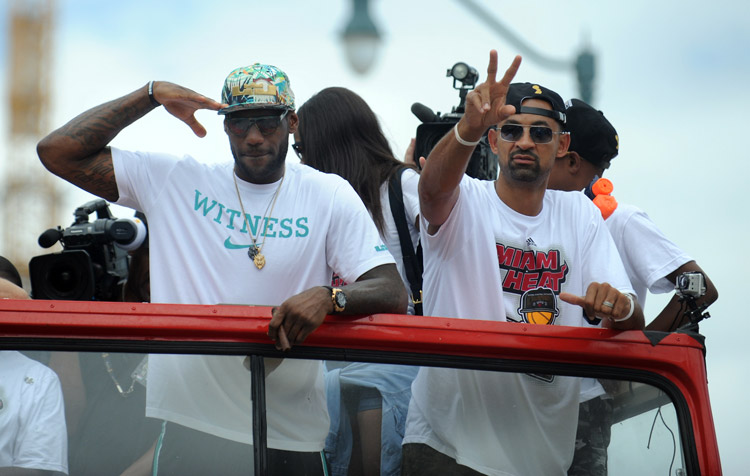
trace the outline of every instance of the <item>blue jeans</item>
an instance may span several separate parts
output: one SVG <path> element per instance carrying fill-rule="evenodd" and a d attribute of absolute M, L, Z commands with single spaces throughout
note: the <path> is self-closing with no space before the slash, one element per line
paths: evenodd
<path fill-rule="evenodd" d="M 355 362 L 326 372 L 326 393 L 331 425 L 325 446 L 326 457 L 332 476 L 346 476 L 351 456 L 353 437 L 348 413 L 341 398 L 342 390 L 348 387 L 375 388 L 382 397 L 381 447 L 381 475 L 396 476 L 400 474 L 401 458 L 401 448 L 404 432 L 406 416 L 411 395 L 411 384 L 418 371 L 418 367 L 396 365 L 364 363 Z"/>

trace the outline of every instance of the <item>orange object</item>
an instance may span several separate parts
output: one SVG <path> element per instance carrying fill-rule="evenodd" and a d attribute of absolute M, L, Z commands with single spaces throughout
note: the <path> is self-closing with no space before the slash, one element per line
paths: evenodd
<path fill-rule="evenodd" d="M 603 219 L 605 220 L 610 217 L 617 207 L 617 202 L 615 198 L 610 195 L 614 188 L 612 182 L 605 178 L 599 178 L 594 184 L 591 189 L 595 196 L 593 200 L 594 204 L 600 209 Z"/>
<path fill-rule="evenodd" d="M 612 192 L 614 187 L 611 181 L 605 178 L 599 178 L 592 187 L 592 190 L 595 195 L 610 195 Z"/>

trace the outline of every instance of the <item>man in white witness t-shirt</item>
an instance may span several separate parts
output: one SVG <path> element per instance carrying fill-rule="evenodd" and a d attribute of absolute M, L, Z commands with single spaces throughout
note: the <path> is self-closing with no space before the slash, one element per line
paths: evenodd
<path fill-rule="evenodd" d="M 491 50 L 487 80 L 467 95 L 465 115 L 430 153 L 420 179 L 421 231 L 425 263 L 424 290 L 425 315 L 518 322 L 531 324 L 582 326 L 587 316 L 602 318 L 605 326 L 618 329 L 642 329 L 643 316 L 615 247 L 596 207 L 581 194 L 546 191 L 547 179 L 555 159 L 566 152 L 570 137 L 564 133 L 565 106 L 558 94 L 537 84 L 511 82 L 522 60 L 516 57 L 500 82 L 496 82 L 497 52 Z M 404 439 L 403 476 L 435 474 L 564 475 L 573 457 L 581 383 L 580 378 L 431 368 L 422 368 L 414 383 Z M 489 141 L 501 164 L 497 181 L 479 181 L 463 174 L 471 154 L 483 134 L 492 126 L 498 127 L 489 131 Z"/>
<path fill-rule="evenodd" d="M 142 211 L 149 220 L 151 302 L 205 304 L 227 303 L 275 306 L 269 328 L 269 336 L 282 351 L 303 342 L 329 314 L 405 313 L 408 298 L 395 265 L 360 199 L 345 180 L 295 163 L 285 163 L 289 136 L 297 129 L 298 121 L 288 75 L 274 66 L 258 63 L 232 71 L 223 83 L 222 104 L 170 82 L 152 82 L 127 95 L 87 111 L 44 138 L 38 145 L 38 156 L 49 170 L 78 186 L 105 199 Z M 154 465 L 158 474 L 246 474 L 253 466 L 250 372 L 243 365 L 243 356 L 185 356 L 151 355 L 149 361 L 146 415 L 168 421 L 156 448 Z M 268 474 L 326 474 L 326 467 L 322 452 L 329 425 L 321 362 L 285 358 L 277 367 L 267 368 Z M 219 110 L 235 161 L 210 165 L 188 156 L 178 158 L 167 154 L 125 151 L 107 146 L 120 131 L 159 106 L 187 124 L 201 138 L 206 132 L 193 115 L 199 109 Z M 328 288 L 334 271 L 351 285 Z"/>

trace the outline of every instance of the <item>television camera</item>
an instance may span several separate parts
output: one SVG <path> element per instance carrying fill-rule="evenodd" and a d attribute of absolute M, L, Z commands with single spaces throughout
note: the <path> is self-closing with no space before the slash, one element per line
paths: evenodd
<path fill-rule="evenodd" d="M 436 113 L 428 107 L 418 102 L 413 104 L 411 108 L 412 113 L 423 123 L 417 127 L 414 157 L 416 163 L 419 157 L 427 157 L 434 146 L 460 119 L 465 111 L 465 102 L 468 92 L 475 88 L 479 76 L 476 69 L 462 62 L 458 62 L 451 68 L 447 70 L 446 77 L 453 77 L 453 88 L 459 91 L 459 104 L 449 113 L 444 114 Z M 498 158 L 492 151 L 485 131 L 479 143 L 472 153 L 466 172 L 469 176 L 486 180 L 494 180 L 498 173 Z"/>
<path fill-rule="evenodd" d="M 128 276 L 128 251 L 138 248 L 143 242 L 146 236 L 146 228 L 143 222 L 137 218 L 118 219 L 113 217 L 105 200 L 97 199 L 78 207 L 74 212 L 75 220 L 71 226 L 65 229 L 60 227 L 49 229 L 42 233 L 38 240 L 40 247 L 48 248 L 60 241 L 64 251 L 33 257 L 29 264 L 32 294 L 33 299 L 116 301 L 120 299 L 122 288 Z M 97 212 L 97 219 L 90 223 L 88 215 Z"/>

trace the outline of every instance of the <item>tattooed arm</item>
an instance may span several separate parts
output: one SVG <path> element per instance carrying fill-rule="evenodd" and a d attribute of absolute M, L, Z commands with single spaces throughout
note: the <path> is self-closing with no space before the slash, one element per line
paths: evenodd
<path fill-rule="evenodd" d="M 127 95 L 91 109 L 81 114 L 40 141 L 37 147 L 37 153 L 44 166 L 53 173 L 87 191 L 111 202 L 119 198 L 114 173 L 111 151 L 108 145 L 119 132 L 155 108 L 148 95 L 148 84 Z M 176 84 L 165 82 L 154 82 L 153 87 L 153 96 L 171 114 L 184 122 L 200 137 L 206 136 L 205 128 L 193 117 L 196 110 L 203 109 L 218 110 L 224 105 Z"/>

